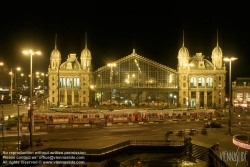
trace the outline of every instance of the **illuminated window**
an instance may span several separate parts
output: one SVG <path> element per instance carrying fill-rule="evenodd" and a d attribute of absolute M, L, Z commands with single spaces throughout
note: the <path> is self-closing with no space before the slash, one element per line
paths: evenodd
<path fill-rule="evenodd" d="M 200 88 L 204 88 L 205 86 L 205 81 L 203 77 L 199 77 L 198 80 L 198 87 Z"/>
<path fill-rule="evenodd" d="M 67 78 L 66 81 L 66 87 L 68 88 L 72 88 L 72 78 Z"/>
<path fill-rule="evenodd" d="M 60 88 L 64 88 L 65 86 L 65 78 L 60 78 Z"/>
<path fill-rule="evenodd" d="M 197 82 L 196 78 L 192 77 L 190 80 L 190 87 L 195 88 L 197 86 Z"/>
<path fill-rule="evenodd" d="M 250 93 L 246 93 L 246 100 L 249 105 L 250 103 Z"/>
<path fill-rule="evenodd" d="M 74 83 L 73 81 L 74 85 L 74 88 L 79 88 L 80 86 L 80 78 L 74 78 Z"/>
<path fill-rule="evenodd" d="M 243 93 L 237 93 L 237 97 L 238 103 L 243 103 Z"/>
<path fill-rule="evenodd" d="M 212 88 L 213 86 L 213 78 L 209 77 L 207 78 L 206 79 L 206 87 L 208 88 Z"/>

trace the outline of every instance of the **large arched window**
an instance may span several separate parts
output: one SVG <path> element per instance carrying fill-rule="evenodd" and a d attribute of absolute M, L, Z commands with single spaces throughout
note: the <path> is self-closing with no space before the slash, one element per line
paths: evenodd
<path fill-rule="evenodd" d="M 191 77 L 190 80 L 190 87 L 193 88 L 197 87 L 197 81 L 195 77 Z"/>
<path fill-rule="evenodd" d="M 68 88 L 72 88 L 72 78 L 67 78 L 66 81 L 66 87 Z"/>
<path fill-rule="evenodd" d="M 65 86 L 65 78 L 60 78 L 60 88 L 64 88 Z"/>
<path fill-rule="evenodd" d="M 213 86 L 213 78 L 212 77 L 208 77 L 207 79 L 206 77 L 206 87 L 208 88 L 212 88 Z"/>
<path fill-rule="evenodd" d="M 205 86 L 205 79 L 203 77 L 199 77 L 198 80 L 198 87 L 200 88 L 204 88 Z"/>
<path fill-rule="evenodd" d="M 74 83 L 73 81 L 74 85 L 74 88 L 79 88 L 80 86 L 80 78 L 74 78 Z"/>

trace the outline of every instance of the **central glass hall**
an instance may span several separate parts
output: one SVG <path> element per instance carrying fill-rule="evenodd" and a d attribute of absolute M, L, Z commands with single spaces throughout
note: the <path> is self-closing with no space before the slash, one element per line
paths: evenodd
<path fill-rule="evenodd" d="M 134 50 L 132 54 L 118 60 L 110 63 L 94 71 L 92 76 L 93 81 L 91 87 L 91 98 L 90 102 L 93 106 L 93 104 L 105 105 L 113 104 L 117 105 L 128 104 L 133 106 L 137 106 L 144 102 L 148 103 L 159 103 L 163 102 L 170 106 L 177 106 L 178 101 L 178 76 L 177 71 L 148 59 L 136 54 Z"/>

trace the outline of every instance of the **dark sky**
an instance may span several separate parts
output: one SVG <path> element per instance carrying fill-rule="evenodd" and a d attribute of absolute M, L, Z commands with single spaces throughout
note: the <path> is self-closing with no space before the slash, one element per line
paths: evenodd
<path fill-rule="evenodd" d="M 1 10 L 0 45 L 0 61 L 3 61 L 8 68 L 13 68 L 19 66 L 27 73 L 29 72 L 30 61 L 28 56 L 23 55 L 22 50 L 27 49 L 40 50 L 43 54 L 39 57 L 33 57 L 33 71 L 47 72 L 49 64 L 50 55 L 55 46 L 55 36 L 57 33 L 57 47 L 62 56 L 62 62 L 66 60 L 67 56 L 71 53 L 76 53 L 79 59 L 85 44 L 85 32 L 88 32 L 88 49 L 91 51 L 93 68 L 96 69 L 107 64 L 107 63 L 124 57 L 132 53 L 133 47 L 137 54 L 160 63 L 174 69 L 177 69 L 177 55 L 182 43 L 182 32 L 185 31 L 185 47 L 187 47 L 191 57 L 201 51 L 210 61 L 212 52 L 216 44 L 217 28 L 219 32 L 219 45 L 223 51 L 224 57 L 229 56 L 233 56 L 238 57 L 238 60 L 232 63 L 232 79 L 239 77 L 250 77 L 248 70 L 249 42 L 250 37 L 249 26 L 242 16 L 234 16 L 222 15 L 218 16 L 209 10 L 189 9 L 184 12 L 185 4 L 180 10 L 180 4 L 170 4 L 146 2 L 140 3 L 136 1 L 129 3 L 127 1 L 111 3 L 103 2 L 102 4 L 94 1 L 86 3 L 86 2 L 71 3 L 61 1 L 57 4 L 49 4 L 43 3 L 30 6 L 19 6 L 16 4 L 12 9 L 13 13 L 7 14 Z M 191 12 L 195 14 L 192 16 L 187 15 Z M 8 4 L 6 8 L 11 7 Z"/>

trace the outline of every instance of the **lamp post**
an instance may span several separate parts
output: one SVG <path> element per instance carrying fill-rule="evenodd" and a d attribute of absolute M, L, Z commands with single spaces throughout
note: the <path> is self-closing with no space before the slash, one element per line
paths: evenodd
<path fill-rule="evenodd" d="M 94 92 L 92 92 L 94 88 L 94 85 L 90 85 L 90 94 L 89 98 L 90 100 L 88 101 L 91 103 L 89 103 L 91 107 L 93 104 L 93 98 L 92 93 Z"/>
<path fill-rule="evenodd" d="M 231 62 L 235 60 L 237 60 L 237 58 L 233 57 L 229 58 L 225 58 L 222 60 L 230 62 L 229 63 L 229 107 L 230 105 L 229 109 L 229 113 L 228 124 L 228 134 L 231 134 L 231 110 L 233 110 L 232 99 L 232 92 L 231 88 L 232 90 L 231 83 Z"/>
<path fill-rule="evenodd" d="M 13 98 L 13 94 L 12 96 L 13 92 L 13 85 L 12 87 L 13 81 L 13 74 L 12 70 L 15 69 L 19 71 L 22 69 L 19 67 L 16 68 L 11 68 L 11 72 L 10 73 L 11 77 L 11 81 L 10 85 L 11 83 L 10 88 L 10 92 L 11 100 L 11 104 L 12 106 Z"/>
<path fill-rule="evenodd" d="M 42 90 L 44 90 L 44 75 L 46 74 L 42 73 L 41 74 L 43 78 L 42 83 Z"/>
<path fill-rule="evenodd" d="M 4 125 L 5 127 L 4 122 L 4 116 L 3 107 L 1 104 L 2 112 L 2 151 L 4 151 L 4 127 L 5 129 Z"/>
<path fill-rule="evenodd" d="M 18 151 L 19 149 L 19 145 L 21 133 L 20 119 L 19 105 L 20 106 L 22 105 L 18 104 Z"/>
<path fill-rule="evenodd" d="M 115 67 L 116 67 L 116 63 L 108 63 L 108 67 L 110 67 L 110 107 L 112 103 L 112 79 L 113 75 L 112 68 Z"/>
<path fill-rule="evenodd" d="M 29 124 L 30 128 L 30 145 L 32 148 L 32 137 L 34 130 L 34 122 L 33 111 L 32 96 L 33 92 L 32 79 L 32 59 L 33 55 L 40 55 L 41 53 L 40 51 L 34 52 L 31 50 L 27 51 L 23 51 L 23 54 L 28 55 L 30 55 L 30 110 L 29 108 L 30 112 L 30 126 Z"/>

